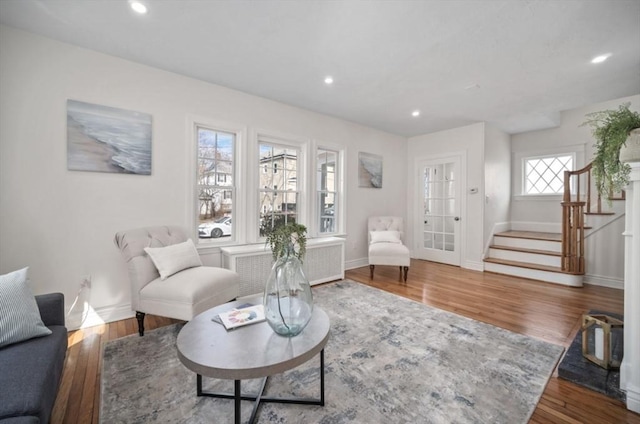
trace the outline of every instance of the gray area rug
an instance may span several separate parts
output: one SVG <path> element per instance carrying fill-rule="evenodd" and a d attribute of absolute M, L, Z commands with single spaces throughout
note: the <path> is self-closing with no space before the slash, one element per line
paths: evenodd
<path fill-rule="evenodd" d="M 371 287 L 348 281 L 313 288 L 314 303 L 325 310 L 331 319 L 330 339 L 325 349 L 325 406 L 278 404 L 263 404 L 258 413 L 258 423 L 527 423 L 563 351 L 561 347 L 427 306 Z M 178 361 L 174 342 L 182 325 L 173 325 L 148 332 L 141 338 L 136 335 L 108 342 L 105 347 L 103 363 L 100 422 L 108 423 L 233 423 L 233 400 L 196 397 L 196 376 Z M 319 356 L 298 368 L 271 378 L 266 393 L 270 395 L 319 397 Z M 204 390 L 233 392 L 233 382 L 204 378 Z M 257 379 L 241 383 L 244 391 L 257 391 Z M 247 400 L 243 405 L 243 421 L 248 420 L 253 404 Z"/>

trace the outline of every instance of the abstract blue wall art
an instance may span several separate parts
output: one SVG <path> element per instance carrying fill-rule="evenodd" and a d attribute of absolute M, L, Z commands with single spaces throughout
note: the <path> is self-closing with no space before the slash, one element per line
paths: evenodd
<path fill-rule="evenodd" d="M 151 175 L 152 155 L 152 124 L 151 115 L 144 113 L 87 103 L 74 100 L 67 100 L 67 170 Z"/>

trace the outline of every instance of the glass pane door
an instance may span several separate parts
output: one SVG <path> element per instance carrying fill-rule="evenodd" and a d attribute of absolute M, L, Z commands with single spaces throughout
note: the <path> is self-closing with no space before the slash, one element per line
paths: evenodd
<path fill-rule="evenodd" d="M 418 250 L 422 252 L 417 255 L 424 259 L 459 265 L 458 245 L 459 211 L 457 171 L 460 158 L 453 158 L 421 162 L 420 171 L 420 203 L 422 207 L 418 228 L 422 229 L 418 239 L 420 244 Z"/>

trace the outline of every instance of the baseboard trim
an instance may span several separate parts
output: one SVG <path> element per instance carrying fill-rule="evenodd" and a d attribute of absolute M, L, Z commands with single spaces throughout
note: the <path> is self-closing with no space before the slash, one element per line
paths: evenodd
<path fill-rule="evenodd" d="M 67 317 L 67 325 L 69 330 L 75 330 L 104 324 L 130 318 L 136 314 L 131 310 L 131 306 L 128 302 L 127 304 L 104 307 L 95 309 L 89 305 L 88 310 L 82 313 Z"/>
<path fill-rule="evenodd" d="M 627 383 L 626 392 L 626 401 L 627 409 L 640 414 L 640 388 Z"/>
<path fill-rule="evenodd" d="M 484 262 L 478 261 L 470 261 L 466 260 L 462 262 L 461 267 L 467 269 L 478 271 L 484 271 Z"/>
<path fill-rule="evenodd" d="M 368 258 L 361 258 L 359 259 L 345 261 L 345 270 L 349 270 L 366 266 L 368 266 Z"/>
<path fill-rule="evenodd" d="M 586 284 L 594 285 L 622 290 L 624 290 L 624 279 L 619 279 L 603 276 L 593 275 L 589 274 L 585 274 L 583 282 Z"/>

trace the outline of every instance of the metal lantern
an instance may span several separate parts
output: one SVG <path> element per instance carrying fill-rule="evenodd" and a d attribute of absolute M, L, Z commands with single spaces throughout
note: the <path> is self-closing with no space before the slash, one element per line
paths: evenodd
<path fill-rule="evenodd" d="M 594 315 L 586 314 L 582 316 L 582 350 L 583 356 L 592 362 L 606 369 L 620 369 L 620 360 L 614 359 L 612 353 L 612 348 L 618 337 L 622 338 L 622 331 L 612 331 L 612 329 L 622 329 L 624 324 L 622 321 L 607 315 Z"/>

